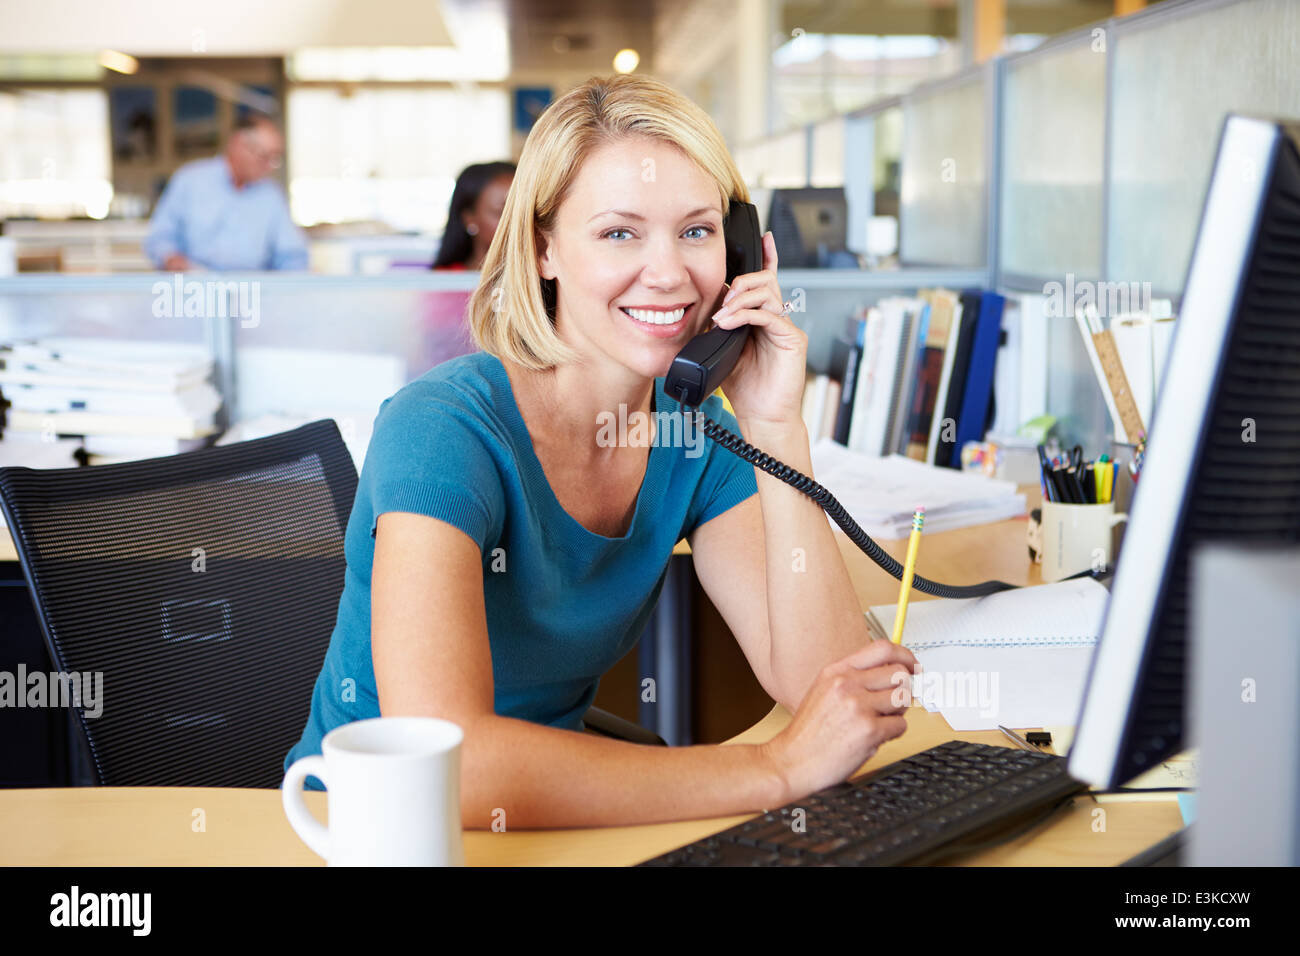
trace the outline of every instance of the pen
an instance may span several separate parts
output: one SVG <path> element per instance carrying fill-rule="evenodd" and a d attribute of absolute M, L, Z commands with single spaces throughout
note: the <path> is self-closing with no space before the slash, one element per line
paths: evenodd
<path fill-rule="evenodd" d="M 1067 467 L 1062 466 L 1055 469 L 1056 480 L 1061 493 L 1061 500 L 1066 503 L 1081 503 L 1081 498 L 1075 491 L 1073 479 Z"/>
<path fill-rule="evenodd" d="M 924 520 L 924 507 L 918 507 L 914 513 L 912 530 L 909 541 L 893 633 L 892 642 L 897 645 L 901 642 L 910 591 L 914 575 L 916 559 L 919 548 L 919 542 Z"/>
<path fill-rule="evenodd" d="M 1088 503 L 1083 484 L 1079 471 L 1081 466 L 1072 464 L 1067 470 L 1066 475 L 1076 502 L 1082 504 Z"/>
<path fill-rule="evenodd" d="M 1044 445 L 1038 444 L 1037 451 L 1039 460 L 1045 500 L 1054 502 L 1059 500 L 1055 493 L 1054 485 L 1050 475 L 1051 466 L 1046 454 Z"/>
<path fill-rule="evenodd" d="M 1034 752 L 1041 753 L 1042 751 L 1030 744 L 1022 737 L 1006 727 L 1001 725 L 997 725 L 999 730 L 1020 748 Z"/>

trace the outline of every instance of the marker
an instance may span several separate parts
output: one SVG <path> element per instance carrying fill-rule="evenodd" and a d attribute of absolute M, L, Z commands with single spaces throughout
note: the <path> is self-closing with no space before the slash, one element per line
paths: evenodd
<path fill-rule="evenodd" d="M 924 518 L 924 507 L 918 507 L 914 513 L 912 529 L 909 541 L 892 639 L 893 644 L 900 644 L 914 575 L 916 561 Z"/>

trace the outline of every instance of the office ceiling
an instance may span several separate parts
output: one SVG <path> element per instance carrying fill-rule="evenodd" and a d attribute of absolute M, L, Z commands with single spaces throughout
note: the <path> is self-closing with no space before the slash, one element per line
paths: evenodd
<path fill-rule="evenodd" d="M 704 49 L 725 41 L 736 25 L 740 3 L 761 4 L 767 0 L 404 0 L 193 0 L 163 5 L 155 0 L 61 0 L 60 4 L 6 3 L 0 53 L 84 53 L 110 48 L 141 56 L 275 56 L 307 47 L 450 46 L 456 25 L 469 16 L 479 29 L 508 31 L 513 73 L 602 72 L 610 70 L 614 53 L 627 46 L 639 51 L 642 64 L 679 75 Z M 794 32 L 856 34 L 927 34 L 956 37 L 958 28 L 957 0 L 782 0 L 772 22 L 773 48 Z M 1007 0 L 1008 32 L 1051 34 L 1111 16 L 1114 0 Z"/>
<path fill-rule="evenodd" d="M 788 35 L 797 28 L 809 33 L 827 33 L 869 35 L 928 35 L 957 37 L 959 16 L 957 0 L 859 0 L 852 2 L 837 0 L 786 0 L 781 6 L 779 17 L 781 30 Z M 1087 23 L 1105 19 L 1113 14 L 1114 0 L 1006 0 L 1007 33 L 1051 34 L 1065 31 Z"/>
<path fill-rule="evenodd" d="M 611 72 L 613 56 L 624 47 L 637 50 L 644 65 L 650 63 L 654 53 L 654 23 L 658 4 L 652 0 L 619 3 L 608 0 L 506 0 L 505 13 L 510 40 L 512 72 L 557 71 Z"/>
<path fill-rule="evenodd" d="M 139 56 L 227 56 L 280 55 L 303 47 L 408 45 L 445 46 L 453 43 L 437 0 L 192 0 L 180 3 L 160 3 L 156 0 L 62 0 L 58 4 L 5 2 L 0 31 L 0 52 L 73 53 L 113 49 Z"/>

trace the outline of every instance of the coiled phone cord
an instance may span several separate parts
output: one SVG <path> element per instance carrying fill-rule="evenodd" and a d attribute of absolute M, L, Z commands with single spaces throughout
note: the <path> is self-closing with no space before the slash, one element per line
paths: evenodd
<path fill-rule="evenodd" d="M 701 411 L 686 404 L 684 391 L 678 395 L 684 408 L 693 408 L 697 423 L 705 435 L 725 449 L 806 495 L 818 504 L 853 543 L 877 564 L 895 578 L 902 580 L 904 567 L 870 538 L 829 491 L 814 480 L 749 444 L 742 438 L 711 419 Z M 976 598 L 1014 589 L 1018 586 L 999 581 L 988 581 L 974 585 L 958 586 L 945 585 L 914 574 L 912 587 L 924 593 L 945 598 Z M 1075 577 L 1090 575 L 1090 571 Z"/>

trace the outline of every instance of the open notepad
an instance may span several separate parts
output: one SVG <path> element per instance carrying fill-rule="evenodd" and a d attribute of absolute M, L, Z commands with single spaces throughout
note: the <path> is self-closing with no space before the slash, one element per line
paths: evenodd
<path fill-rule="evenodd" d="M 945 646 L 1034 646 L 1093 645 L 1099 635 L 1108 591 L 1094 580 L 1085 578 L 1053 584 L 1022 588 L 973 599 L 910 601 L 902 643 L 913 650 Z M 897 605 L 872 606 L 868 614 L 868 622 L 876 636 L 888 638 L 892 635 Z"/>
<path fill-rule="evenodd" d="M 909 605 L 902 643 L 915 653 L 920 668 L 912 683 L 913 697 L 929 710 L 940 712 L 955 731 L 992 730 L 1000 724 L 1014 729 L 1070 724 L 1076 720 L 1092 652 L 1099 635 L 1108 591 L 1089 578 L 1004 592 L 979 599 L 918 601 Z M 896 605 L 873 606 L 866 616 L 874 635 L 888 639 L 892 633 Z"/>

